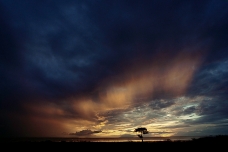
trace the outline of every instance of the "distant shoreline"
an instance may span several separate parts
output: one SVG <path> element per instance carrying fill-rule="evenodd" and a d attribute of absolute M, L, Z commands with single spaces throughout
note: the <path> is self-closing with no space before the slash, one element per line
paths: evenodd
<path fill-rule="evenodd" d="M 118 138 L 87 138 L 67 137 L 11 137 L 9 138 L 0 138 L 0 142 L 10 143 L 15 142 L 19 143 L 28 142 L 74 142 L 83 142 L 102 143 L 117 143 L 115 142 L 122 143 L 130 143 L 128 142 L 135 143 L 140 143 L 142 142 L 141 139 L 132 137 Z M 217 135 L 213 136 L 209 135 L 211 136 L 183 136 L 163 137 L 144 137 L 144 138 L 143 142 L 146 143 L 177 143 L 198 142 L 221 142 L 228 141 L 228 135 Z"/>

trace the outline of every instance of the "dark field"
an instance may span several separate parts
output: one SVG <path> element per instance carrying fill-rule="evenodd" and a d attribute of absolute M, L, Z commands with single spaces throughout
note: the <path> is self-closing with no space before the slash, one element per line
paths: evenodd
<path fill-rule="evenodd" d="M 33 141 L 25 140 L 7 140 L 1 139 L 1 144 L 0 142 L 1 147 L 8 150 L 12 149 L 13 150 L 19 150 L 19 149 L 23 150 L 34 151 L 52 150 L 58 150 L 58 151 L 62 150 L 67 151 L 65 150 L 82 151 L 117 151 L 115 152 L 124 151 L 180 151 L 214 151 L 218 152 L 222 151 L 226 151 L 228 146 L 228 135 L 220 135 L 214 136 L 203 137 L 195 139 L 193 138 L 190 140 L 172 140 L 168 139 L 161 141 L 146 141 L 142 142 L 141 140 L 136 141 L 118 142 L 98 142 L 84 141 L 82 140 L 77 142 L 63 141 L 57 142 L 50 140 Z"/>

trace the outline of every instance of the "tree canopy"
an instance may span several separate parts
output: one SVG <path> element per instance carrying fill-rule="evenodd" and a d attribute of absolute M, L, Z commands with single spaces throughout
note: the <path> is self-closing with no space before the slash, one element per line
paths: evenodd
<path fill-rule="evenodd" d="M 143 135 L 142 134 L 148 134 L 149 132 L 148 133 L 147 128 L 143 127 L 138 127 L 140 128 L 137 128 L 133 131 L 135 132 L 139 132 L 141 134 L 139 135 L 137 136 L 142 139 L 142 143 L 143 141 Z"/>

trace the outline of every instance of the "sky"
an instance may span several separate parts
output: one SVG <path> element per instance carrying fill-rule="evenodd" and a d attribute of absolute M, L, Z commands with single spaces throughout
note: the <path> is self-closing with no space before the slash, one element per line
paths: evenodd
<path fill-rule="evenodd" d="M 224 135 L 228 134 L 228 18 L 228 0 L 222 0 L 130 0 L 12 0 L 0 0 L 0 137 L 136 137 L 135 128 L 146 127 L 149 132 L 145 137 Z"/>

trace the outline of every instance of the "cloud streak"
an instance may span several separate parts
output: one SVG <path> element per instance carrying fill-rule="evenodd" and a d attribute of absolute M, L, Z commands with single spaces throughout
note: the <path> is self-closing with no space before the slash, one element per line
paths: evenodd
<path fill-rule="evenodd" d="M 90 135 L 100 133 L 103 131 L 96 131 L 86 130 L 82 130 L 80 131 L 75 133 L 71 133 L 68 135 L 82 136 L 86 137 L 87 136 L 92 136 Z"/>

